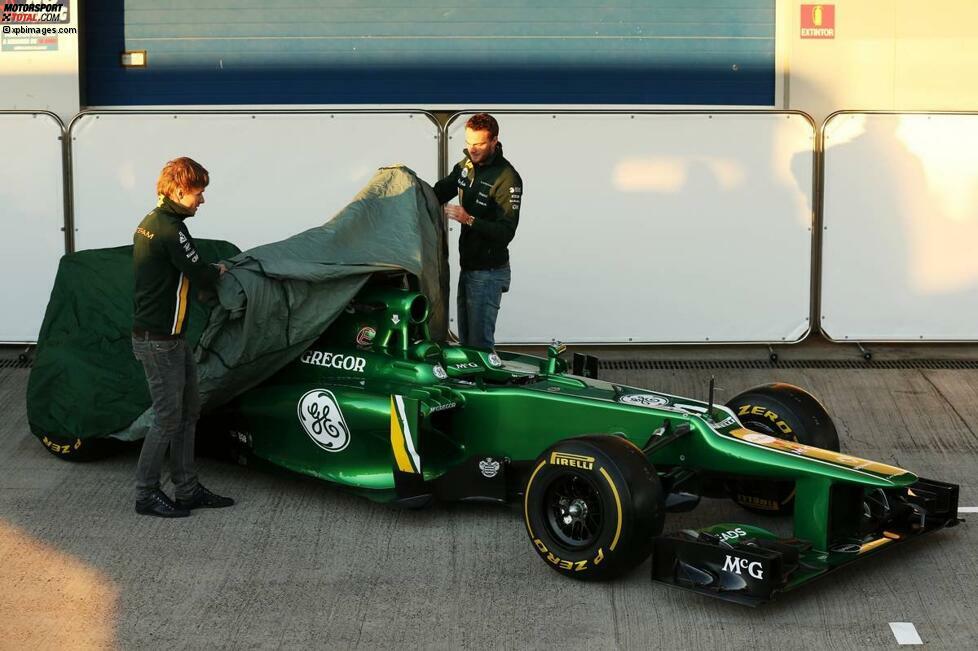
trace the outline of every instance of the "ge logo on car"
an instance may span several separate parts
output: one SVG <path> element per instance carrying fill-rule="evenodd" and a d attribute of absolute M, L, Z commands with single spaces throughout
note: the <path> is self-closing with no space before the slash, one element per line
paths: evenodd
<path fill-rule="evenodd" d="M 350 443 L 350 432 L 333 392 L 322 389 L 315 389 L 304 394 L 298 403 L 297 410 L 298 416 L 303 428 L 316 445 L 328 452 L 338 452 L 344 450 Z"/>

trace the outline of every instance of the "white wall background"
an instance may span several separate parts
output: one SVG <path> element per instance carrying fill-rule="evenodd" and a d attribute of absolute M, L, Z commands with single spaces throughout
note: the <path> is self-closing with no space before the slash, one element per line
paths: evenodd
<path fill-rule="evenodd" d="M 0 133 L 4 133 L 0 159 L 0 246 L 0 276 L 4 279 L 2 284 L 3 308 L 0 312 L 0 342 L 15 343 L 36 341 L 60 259 L 64 252 L 64 200 L 62 174 L 62 124 L 49 114 L 0 114 Z"/>
<path fill-rule="evenodd" d="M 535 114 L 498 112 L 505 155 L 523 176 L 524 192 L 519 229 L 510 249 L 513 278 L 511 291 L 504 296 L 496 331 L 498 343 L 549 342 L 553 337 L 568 342 L 792 342 L 804 337 L 809 328 L 814 127 L 804 116 L 793 114 Z M 450 165 L 462 156 L 465 114 L 448 125 Z M 454 225 L 451 249 L 456 272 L 458 226 Z"/>
<path fill-rule="evenodd" d="M 825 141 L 822 264 L 821 327 L 834 340 L 927 341 L 978 341 L 978 255 L 974 254 L 978 237 L 978 115 L 877 114 L 853 113 L 835 115 L 824 124 Z"/>
<path fill-rule="evenodd" d="M 380 167 L 403 162 L 429 183 L 437 180 L 438 128 L 424 113 L 336 113 L 319 114 L 229 113 L 199 114 L 105 113 L 83 114 L 70 126 L 76 250 L 131 244 L 134 227 L 156 205 L 155 182 L 166 160 L 189 155 L 207 168 L 212 179 L 205 195 L 206 203 L 187 224 L 195 238 L 228 239 L 243 250 L 282 239 L 327 221 L 353 198 Z"/>

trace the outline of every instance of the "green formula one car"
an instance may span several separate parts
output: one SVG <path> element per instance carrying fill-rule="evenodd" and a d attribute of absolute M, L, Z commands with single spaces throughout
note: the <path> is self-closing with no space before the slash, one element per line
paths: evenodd
<path fill-rule="evenodd" d="M 606 579 L 633 569 L 652 555 L 652 580 L 743 604 L 756 605 L 846 565 L 929 532 L 957 524 L 958 486 L 917 477 L 907 470 L 839 453 L 839 440 L 831 419 L 817 400 L 796 386 L 773 384 L 746 391 L 722 406 L 598 380 L 594 357 L 576 355 L 570 370 L 559 345 L 549 347 L 547 358 L 485 351 L 431 341 L 427 330 L 428 303 L 421 293 L 380 283 L 369 284 L 311 348 L 282 370 L 211 415 L 240 453 L 353 489 L 377 500 L 418 508 L 433 500 L 520 501 L 532 549 L 556 572 L 582 580 Z M 794 536 L 784 538 L 749 524 L 728 523 L 663 535 L 666 513 L 692 510 L 702 497 L 730 497 L 748 510 L 794 514 Z"/>

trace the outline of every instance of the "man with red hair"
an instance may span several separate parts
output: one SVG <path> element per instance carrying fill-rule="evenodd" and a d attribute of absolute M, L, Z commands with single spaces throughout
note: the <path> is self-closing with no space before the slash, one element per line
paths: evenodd
<path fill-rule="evenodd" d="M 511 279 L 508 245 L 514 237 L 518 223 L 523 188 L 521 178 L 511 163 L 504 158 L 501 144 L 498 140 L 499 127 L 495 118 L 487 113 L 479 113 L 469 118 L 465 126 L 466 143 L 465 156 L 453 169 L 450 175 L 438 182 L 433 189 L 442 205 L 457 196 L 460 204 L 445 206 L 445 216 L 461 224 L 459 247 L 461 272 L 459 276 L 457 295 L 458 334 L 462 344 L 488 350 L 494 347 L 494 332 L 502 294 L 508 291 Z"/>
<path fill-rule="evenodd" d="M 204 202 L 204 191 L 210 181 L 208 171 L 191 158 L 181 157 L 166 163 L 157 182 L 158 206 L 144 218 L 135 231 L 133 255 L 134 275 L 134 319 L 132 337 L 134 355 L 143 364 L 153 405 L 154 420 L 144 440 L 136 471 L 136 513 L 161 517 L 186 517 L 194 507 L 218 508 L 232 506 L 232 499 L 214 494 L 199 483 L 194 466 L 194 435 L 200 408 L 196 365 L 192 351 L 184 339 L 188 321 L 190 290 L 211 289 L 226 269 L 223 264 L 209 264 L 201 258 L 185 223 Z M 160 488 L 162 464 L 169 450 L 176 501 L 172 501 Z"/>

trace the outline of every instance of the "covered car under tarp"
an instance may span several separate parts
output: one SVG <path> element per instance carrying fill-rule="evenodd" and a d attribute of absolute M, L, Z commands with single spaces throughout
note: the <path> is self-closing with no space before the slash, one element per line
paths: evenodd
<path fill-rule="evenodd" d="M 205 318 L 193 314 L 191 324 L 204 328 L 197 341 L 198 374 L 204 412 L 213 409 L 259 383 L 299 356 L 336 318 L 375 272 L 405 271 L 413 276 L 430 303 L 430 333 L 437 341 L 447 338 L 449 280 L 446 229 L 438 201 L 430 187 L 404 166 L 382 168 L 345 208 L 324 224 L 275 243 L 260 246 L 234 256 L 217 286 L 218 303 Z M 28 417 L 35 436 L 70 442 L 109 436 L 127 441 L 142 438 L 153 418 L 141 368 L 132 355 L 129 339 L 132 315 L 132 267 L 99 270 L 100 255 L 113 251 L 131 253 L 131 246 L 64 256 L 62 267 L 86 259 L 88 284 L 81 275 L 59 272 L 42 328 L 28 393 Z M 91 329 L 94 334 L 81 337 L 52 334 Z M 227 259 L 215 250 L 213 259 Z M 111 309 L 96 307 L 102 303 L 111 304 Z"/>
<path fill-rule="evenodd" d="M 81 443 L 127 428 L 151 403 L 143 369 L 132 353 L 133 292 L 132 245 L 102 249 L 86 250 L 62 256 L 40 331 L 27 389 L 27 410 L 30 429 L 52 451 L 60 455 L 83 456 L 88 447 Z M 194 291 L 191 295 L 189 325 L 186 336 L 190 343 L 198 341 L 208 319 L 209 309 Z M 234 244 L 216 240 L 196 240 L 198 251 L 205 260 L 229 259 L 240 251 Z"/>

